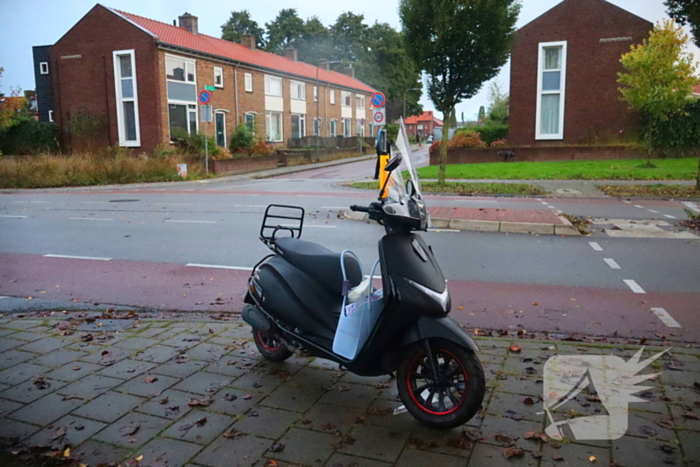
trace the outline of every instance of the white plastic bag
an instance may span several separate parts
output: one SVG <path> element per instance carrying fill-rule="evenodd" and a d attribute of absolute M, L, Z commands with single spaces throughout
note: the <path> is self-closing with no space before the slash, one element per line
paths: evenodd
<path fill-rule="evenodd" d="M 334 353 L 350 360 L 354 359 L 367 341 L 381 313 L 384 303 L 382 290 L 372 292 L 371 280 L 379 263 L 377 259 L 372 269 L 370 276 L 370 284 L 366 291 L 366 298 L 362 297 L 353 303 L 346 304 L 347 295 L 344 300 L 333 344 Z M 341 254 L 341 264 L 343 256 Z M 345 272 L 343 271 L 345 280 Z"/>

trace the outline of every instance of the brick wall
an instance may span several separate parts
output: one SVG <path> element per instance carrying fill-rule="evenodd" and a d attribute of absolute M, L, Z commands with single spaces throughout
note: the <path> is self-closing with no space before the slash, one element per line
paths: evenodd
<path fill-rule="evenodd" d="M 624 140 L 638 129 L 638 115 L 627 108 L 627 104 L 619 100 L 617 73 L 623 71 L 620 61 L 621 55 L 629 51 L 631 45 L 641 43 L 652 28 L 653 24 L 603 0 L 566 0 L 519 30 L 512 52 L 510 100 L 510 128 L 509 141 L 516 145 L 583 144 Z M 564 124 L 564 139 L 555 141 L 539 141 L 535 139 L 537 92 L 538 43 L 567 41 L 567 67 Z M 616 38 L 632 38 L 627 40 L 601 41 Z"/>

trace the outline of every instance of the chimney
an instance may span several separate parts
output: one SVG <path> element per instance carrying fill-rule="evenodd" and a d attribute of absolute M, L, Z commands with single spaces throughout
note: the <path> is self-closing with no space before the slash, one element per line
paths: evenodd
<path fill-rule="evenodd" d="M 354 78 L 354 69 L 351 64 L 350 66 L 347 67 L 342 69 L 341 72 L 351 77 L 352 78 Z"/>
<path fill-rule="evenodd" d="M 240 44 L 252 50 L 256 50 L 256 39 L 254 35 L 248 34 L 242 34 L 240 40 Z"/>
<path fill-rule="evenodd" d="M 319 62 L 319 67 L 326 71 L 329 71 L 330 65 L 330 64 L 329 60 L 325 59 L 324 59 Z"/>
<path fill-rule="evenodd" d="M 297 49 L 296 49 L 292 47 L 286 47 L 283 52 L 285 57 L 295 62 L 297 61 Z"/>
<path fill-rule="evenodd" d="M 179 23 L 179 27 L 184 29 L 193 34 L 198 35 L 198 17 L 185 12 L 185 14 L 178 17 Z"/>

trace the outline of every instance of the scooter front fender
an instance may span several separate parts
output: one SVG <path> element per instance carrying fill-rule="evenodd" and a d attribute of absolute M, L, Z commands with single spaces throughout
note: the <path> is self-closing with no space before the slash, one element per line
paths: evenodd
<path fill-rule="evenodd" d="M 458 323 L 448 316 L 438 317 L 422 317 L 415 322 L 403 336 L 400 342 L 400 348 L 428 338 L 442 338 L 453 342 L 458 345 L 465 347 L 474 352 L 478 352 L 479 348 L 471 337 L 462 329 Z"/>

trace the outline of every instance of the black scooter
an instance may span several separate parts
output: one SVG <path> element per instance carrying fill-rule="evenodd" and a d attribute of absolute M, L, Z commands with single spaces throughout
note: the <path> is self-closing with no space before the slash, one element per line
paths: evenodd
<path fill-rule="evenodd" d="M 430 247 L 415 231 L 428 229 L 429 218 L 416 178 L 403 185 L 398 168 L 403 158 L 398 154 L 387 164 L 393 196 L 365 207 L 351 206 L 352 211 L 367 213 L 369 218 L 384 226 L 387 234 L 378 242 L 383 292 L 383 305 L 368 337 L 354 358 L 349 359 L 334 352 L 333 347 L 345 295 L 363 282 L 360 264 L 351 256 L 341 255 L 316 244 L 299 239 L 303 229 L 304 209 L 299 207 L 272 205 L 267 208 L 259 237 L 274 252 L 256 265 L 250 278 L 243 313 L 243 320 L 252 326 L 255 344 L 262 355 L 272 361 L 284 361 L 300 348 L 315 356 L 337 362 L 341 367 L 361 376 L 376 376 L 396 373 L 398 392 L 406 410 L 420 422 L 438 428 L 450 428 L 467 423 L 480 408 L 485 392 L 484 372 L 476 353 L 477 346 L 467 333 L 448 315 L 451 305 L 447 284 Z"/>

